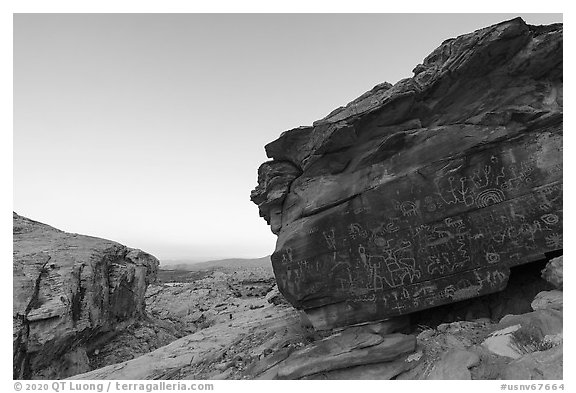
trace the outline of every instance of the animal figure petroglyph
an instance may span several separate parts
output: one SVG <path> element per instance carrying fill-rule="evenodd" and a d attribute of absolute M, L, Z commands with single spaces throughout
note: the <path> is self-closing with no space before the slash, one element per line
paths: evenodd
<path fill-rule="evenodd" d="M 393 288 L 410 284 L 416 279 L 421 277 L 420 269 L 416 269 L 416 260 L 412 257 L 411 244 L 409 241 L 403 241 L 400 246 L 394 249 L 389 246 L 390 241 L 386 241 L 382 248 L 382 254 L 368 254 L 366 249 L 363 245 L 359 245 L 358 252 L 360 259 L 370 278 L 371 284 L 373 289 L 384 289 L 384 282 L 388 287 Z"/>

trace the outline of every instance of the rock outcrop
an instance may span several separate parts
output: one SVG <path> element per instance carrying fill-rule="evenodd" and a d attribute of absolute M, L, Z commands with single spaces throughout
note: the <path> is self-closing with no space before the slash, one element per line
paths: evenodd
<path fill-rule="evenodd" d="M 562 212 L 563 24 L 532 26 L 517 18 L 443 42 L 414 69 L 414 76 L 392 85 L 384 83 L 311 125 L 284 132 L 277 140 L 265 146 L 269 160 L 258 170 L 258 185 L 250 196 L 278 238 L 272 261 L 280 292 L 294 307 L 305 310 L 315 327 L 321 329 L 379 320 L 498 291 L 506 287 L 511 267 L 545 258 L 546 253 L 563 249 Z"/>
<path fill-rule="evenodd" d="M 108 240 L 68 233 L 18 215 L 14 212 L 13 219 L 13 378 L 18 379 L 58 379 L 90 370 L 88 355 L 92 349 L 91 345 L 104 335 L 120 331 L 144 315 L 145 295 L 148 284 L 155 280 L 159 261 L 154 257 L 140 250 L 132 249 Z"/>

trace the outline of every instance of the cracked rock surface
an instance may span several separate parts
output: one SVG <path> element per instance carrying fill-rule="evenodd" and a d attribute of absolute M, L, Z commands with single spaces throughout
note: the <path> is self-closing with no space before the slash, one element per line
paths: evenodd
<path fill-rule="evenodd" d="M 18 379 L 58 379 L 90 370 L 88 354 L 92 349 L 90 344 L 105 335 L 120 331 L 144 315 L 146 289 L 149 283 L 155 280 L 159 262 L 156 258 L 140 250 L 132 249 L 108 240 L 64 232 L 13 213 L 13 378 Z"/>
<path fill-rule="evenodd" d="M 500 291 L 506 287 L 511 267 L 542 259 L 563 248 L 562 163 L 563 87 L 563 25 L 532 26 L 517 18 L 444 41 L 413 70 L 414 75 L 395 84 L 383 83 L 310 126 L 289 129 L 265 147 L 269 160 L 258 170 L 258 184 L 250 196 L 278 238 L 272 260 L 279 290 L 294 307 L 305 310 L 315 328 L 326 329 L 393 317 Z"/>

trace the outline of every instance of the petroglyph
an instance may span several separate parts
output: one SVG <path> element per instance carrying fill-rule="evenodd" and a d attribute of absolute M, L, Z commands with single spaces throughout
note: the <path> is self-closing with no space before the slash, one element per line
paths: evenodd
<path fill-rule="evenodd" d="M 389 188 L 385 185 L 363 194 L 360 199 L 342 208 L 336 218 L 312 220 L 305 232 L 283 242 L 284 246 L 273 257 L 280 283 L 301 292 L 302 307 L 306 309 L 309 299 L 339 299 L 362 305 L 364 311 L 374 306 L 381 315 L 399 314 L 501 290 L 508 278 L 507 268 L 522 263 L 523 259 L 543 252 L 562 248 L 562 184 L 557 181 L 539 187 L 534 185 L 545 181 L 546 168 L 536 168 L 529 156 L 534 151 L 527 151 L 521 146 L 517 150 L 491 153 L 481 152 L 476 156 L 450 163 L 435 172 L 425 172 L 426 176 L 406 177 L 406 187 Z M 363 207 L 354 209 L 358 204 L 371 207 L 369 214 Z M 314 286 L 315 279 L 326 284 Z M 299 280 L 306 285 L 294 284 L 292 280 Z"/>
<path fill-rule="evenodd" d="M 419 215 L 418 208 L 418 204 L 414 202 L 410 201 L 405 201 L 400 204 L 400 210 L 401 210 L 404 217 L 415 216 Z"/>
<path fill-rule="evenodd" d="M 485 254 L 485 259 L 488 264 L 495 264 L 499 262 L 500 260 L 500 254 L 493 251 L 487 251 Z M 492 246 L 492 250 L 494 249 Z"/>
<path fill-rule="evenodd" d="M 489 190 L 484 190 L 477 195 L 475 203 L 478 208 L 482 208 L 494 204 L 500 203 L 504 201 L 505 197 L 504 193 L 498 189 L 487 189 Z"/>
<path fill-rule="evenodd" d="M 558 223 L 559 221 L 559 219 L 557 215 L 550 213 L 541 216 L 541 219 L 545 224 L 550 225 L 554 225 Z"/>
<path fill-rule="evenodd" d="M 351 223 L 348 227 L 348 234 L 351 239 L 364 238 L 368 236 L 367 230 L 363 229 L 361 225 L 357 223 Z"/>
<path fill-rule="evenodd" d="M 563 235 L 561 234 L 555 234 L 548 236 L 545 238 L 547 247 L 554 248 L 554 249 L 563 248 Z"/>
<path fill-rule="evenodd" d="M 407 241 L 403 241 L 400 247 L 394 248 L 390 247 L 389 242 L 387 242 L 380 255 L 372 254 L 368 254 L 364 246 L 360 245 L 358 248 L 358 254 L 362 263 L 368 274 L 370 285 L 368 288 L 375 289 L 384 289 L 384 283 L 390 288 L 395 288 L 405 284 L 411 284 L 416 278 L 420 278 L 421 274 L 420 270 L 416 269 L 416 260 L 412 257 L 411 244 Z"/>
<path fill-rule="evenodd" d="M 327 244 L 328 248 L 331 250 L 336 251 L 336 247 L 335 230 L 336 229 L 332 228 L 328 231 L 323 231 L 323 235 Z"/>

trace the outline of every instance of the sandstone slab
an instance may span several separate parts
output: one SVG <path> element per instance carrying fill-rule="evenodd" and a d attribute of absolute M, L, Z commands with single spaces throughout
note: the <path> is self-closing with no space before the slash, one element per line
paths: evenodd
<path fill-rule="evenodd" d="M 502 372 L 502 379 L 513 380 L 563 380 L 563 346 L 559 345 L 548 350 L 531 353 L 507 365 Z"/>
<path fill-rule="evenodd" d="M 430 373 L 426 379 L 435 380 L 471 380 L 471 375 L 469 369 L 470 368 L 479 364 L 480 358 L 476 353 L 462 350 L 451 350 L 442 356 L 438 362 L 434 366 Z"/>
<path fill-rule="evenodd" d="M 363 365 L 347 368 L 339 369 L 331 371 L 319 373 L 302 378 L 302 379 L 313 380 L 389 380 L 406 371 L 415 366 L 417 362 L 412 362 L 408 361 L 406 356 L 403 356 L 398 359 L 387 362 Z"/>
<path fill-rule="evenodd" d="M 329 328 L 382 319 L 496 292 L 506 287 L 512 266 L 545 258 L 545 254 L 563 249 L 563 212 L 562 147 L 563 102 L 562 25 L 532 26 L 517 18 L 446 41 L 414 69 L 414 76 L 392 86 L 384 83 L 310 126 L 289 130 L 265 147 L 269 160 L 259 170 L 259 182 L 251 197 L 278 236 L 275 252 L 271 257 L 279 289 L 292 305 L 307 312 L 315 326 Z"/>
<path fill-rule="evenodd" d="M 542 277 L 553 285 L 558 289 L 562 290 L 563 286 L 563 256 L 559 256 L 561 257 L 554 258 L 550 260 L 546 267 L 542 272 Z"/>
<path fill-rule="evenodd" d="M 520 329 L 522 325 L 513 325 L 506 328 L 494 332 L 487 338 L 486 338 L 482 344 L 485 348 L 495 355 L 508 357 L 513 359 L 517 359 L 521 357 L 522 353 L 514 344 L 514 340 L 512 334 Z"/>
<path fill-rule="evenodd" d="M 559 311 L 563 310 L 563 291 L 553 290 L 551 291 L 544 291 L 539 293 L 535 298 L 531 304 L 532 310 L 548 309 L 559 310 Z"/>

